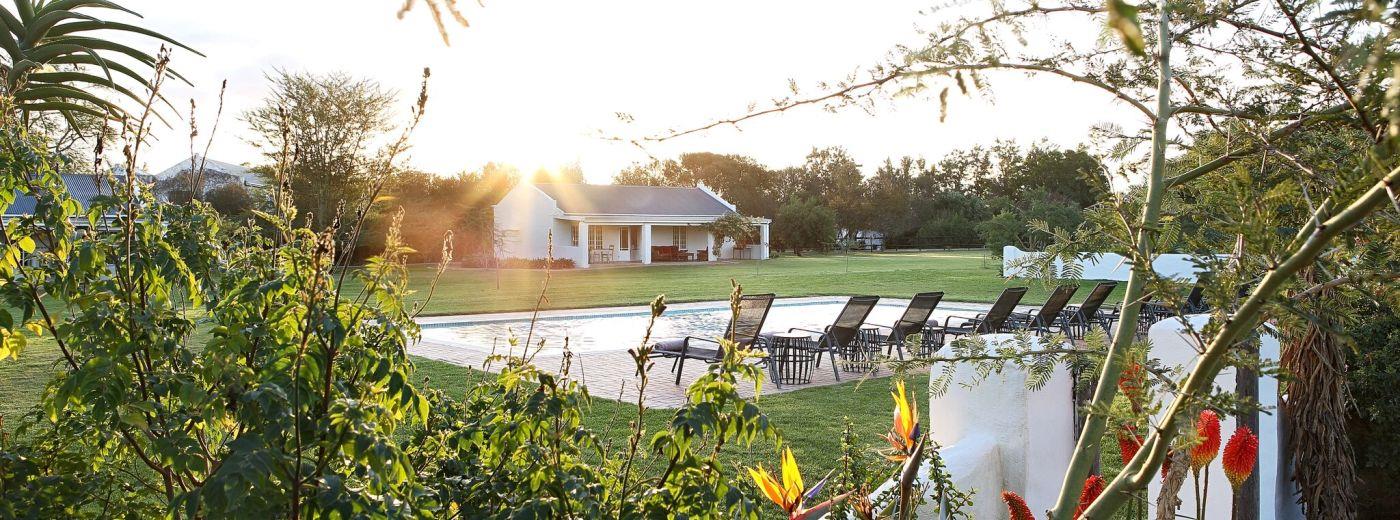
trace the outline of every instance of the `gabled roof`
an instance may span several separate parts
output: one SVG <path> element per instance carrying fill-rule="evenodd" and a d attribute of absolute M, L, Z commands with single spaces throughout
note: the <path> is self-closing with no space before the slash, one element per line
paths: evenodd
<path fill-rule="evenodd" d="M 112 186 L 102 177 L 86 174 L 69 173 L 60 175 L 71 196 L 79 202 L 84 210 L 88 208 L 91 200 L 99 195 L 112 195 Z M 17 194 L 15 200 L 9 207 L 4 210 L 4 215 L 28 215 L 33 214 L 36 208 L 36 200 L 31 196 Z"/>
<path fill-rule="evenodd" d="M 536 184 L 535 187 L 554 200 L 563 212 L 573 214 L 612 215 L 720 216 L 734 211 L 718 198 L 702 188 L 572 184 Z"/>
<path fill-rule="evenodd" d="M 202 163 L 206 174 L 213 173 L 220 173 L 236 177 L 241 181 L 256 181 L 256 175 L 246 167 L 239 165 L 203 157 L 197 154 L 190 158 L 185 159 L 155 175 L 160 180 L 166 180 L 191 170 L 191 159 L 197 167 Z"/>

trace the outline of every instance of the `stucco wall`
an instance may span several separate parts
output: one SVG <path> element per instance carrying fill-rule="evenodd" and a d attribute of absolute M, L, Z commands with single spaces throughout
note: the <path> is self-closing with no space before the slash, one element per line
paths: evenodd
<path fill-rule="evenodd" d="M 493 209 L 496 230 L 503 238 L 497 255 L 503 258 L 545 258 L 547 254 L 547 236 L 553 226 L 555 233 L 554 240 L 556 246 L 568 245 L 569 235 L 567 225 L 561 228 L 555 224 L 555 217 L 559 212 L 555 203 L 532 186 L 522 185 L 511 190 Z M 557 246 L 555 257 L 568 257 L 560 254 Z"/>
<path fill-rule="evenodd" d="M 1275 377 L 1260 376 L 1258 389 L 1259 401 L 1270 413 L 1259 413 L 1259 456 L 1255 471 L 1260 481 L 1260 518 L 1285 520 L 1303 517 L 1291 497 L 1293 487 L 1287 473 L 1279 470 L 1279 441 L 1282 437 L 1278 406 L 1279 384 Z M 1149 329 L 1149 339 L 1152 345 L 1152 357 L 1159 359 L 1164 367 L 1194 367 L 1199 357 L 1195 341 L 1186 332 L 1186 326 L 1177 320 L 1167 320 L 1158 323 Z M 1206 518 L 1231 518 L 1232 490 L 1218 457 L 1208 466 L 1209 482 Z M 1260 338 L 1260 359 L 1278 361 L 1280 352 L 1278 339 L 1271 334 L 1263 333 Z M 1236 388 L 1236 370 L 1228 367 L 1221 371 L 1213 382 L 1217 390 L 1233 392 Z M 1191 487 L 1190 475 L 1180 495 L 1183 502 L 1181 514 L 1190 514 L 1195 505 L 1195 494 Z M 1238 426 L 1233 416 L 1223 416 L 1221 423 L 1221 449 Z M 1155 504 L 1162 488 L 1160 479 L 1154 479 L 1149 485 L 1149 502 Z M 1190 323 L 1199 330 L 1209 321 L 1206 315 L 1188 316 Z"/>

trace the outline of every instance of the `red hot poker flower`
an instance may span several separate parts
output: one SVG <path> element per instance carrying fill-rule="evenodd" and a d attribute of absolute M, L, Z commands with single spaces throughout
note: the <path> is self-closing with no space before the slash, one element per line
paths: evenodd
<path fill-rule="evenodd" d="M 1193 470 L 1199 470 L 1207 465 L 1217 456 L 1221 444 L 1220 417 L 1213 410 L 1204 410 L 1200 414 L 1196 423 L 1197 435 L 1197 443 L 1191 450 L 1191 465 Z"/>
<path fill-rule="evenodd" d="M 1120 451 L 1121 460 L 1126 463 L 1133 458 L 1141 447 L 1144 439 L 1136 433 L 1136 428 L 1132 425 L 1124 425 L 1117 433 L 1117 440 Z"/>
<path fill-rule="evenodd" d="M 1075 512 L 1073 518 L 1078 519 L 1082 514 L 1098 497 L 1104 491 L 1106 484 L 1104 480 L 1097 474 L 1089 476 L 1086 480 Z"/>
<path fill-rule="evenodd" d="M 1035 519 L 1025 500 L 1014 492 L 1006 491 L 1002 491 L 1002 500 L 1007 504 L 1010 520 L 1035 520 Z"/>
<path fill-rule="evenodd" d="M 1233 487 L 1237 490 L 1252 473 L 1256 464 L 1258 452 L 1258 439 L 1247 427 L 1241 426 L 1234 432 L 1224 448 L 1222 463 L 1225 472 Z"/>

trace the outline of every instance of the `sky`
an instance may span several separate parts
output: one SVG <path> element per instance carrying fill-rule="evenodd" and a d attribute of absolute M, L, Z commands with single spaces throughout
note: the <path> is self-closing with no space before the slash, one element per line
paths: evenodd
<path fill-rule="evenodd" d="M 185 118 L 190 98 L 197 102 L 199 125 L 206 133 L 213 119 L 220 81 L 228 80 L 224 112 L 209 157 L 233 163 L 262 162 L 241 113 L 259 104 L 270 88 L 265 74 L 275 69 L 317 73 L 340 71 L 374 80 L 399 93 L 399 121 L 405 121 L 424 67 L 432 68 L 429 105 L 407 160 L 412 167 L 447 176 L 491 161 L 509 163 L 526 172 L 578 162 L 589 182 L 604 183 L 630 163 L 695 151 L 746 154 L 773 168 L 800 164 L 813 147 L 844 146 L 869 175 L 886 158 L 907 155 L 936 159 L 949 151 L 1003 139 L 1073 146 L 1086 141 L 1091 126 L 1103 121 L 1124 123 L 1132 114 L 1101 93 L 1055 78 L 992 76 L 992 98 L 951 96 L 947 121 L 940 122 L 936 100 L 881 96 L 873 112 L 854 108 L 834 112 L 810 107 L 641 148 L 599 136 L 637 137 L 741 115 L 751 106 L 789 94 L 790 81 L 813 93 L 820 82 L 838 80 L 881 61 L 896 45 L 919 43 L 918 26 L 929 27 L 949 15 L 920 16 L 931 1 L 840 2 L 823 0 L 709 1 L 614 0 L 580 1 L 556 0 L 460 1 L 472 26 L 450 28 L 451 46 L 444 44 L 423 5 L 397 20 L 398 0 L 182 0 L 127 0 L 124 4 L 145 16 L 142 24 L 194 47 L 207 57 L 177 51 L 171 65 L 194 83 L 193 87 L 171 82 L 165 93 Z M 189 157 L 188 132 L 180 124 L 162 133 L 141 162 L 156 173 Z M 616 114 L 628 113 L 634 121 L 622 124 Z"/>

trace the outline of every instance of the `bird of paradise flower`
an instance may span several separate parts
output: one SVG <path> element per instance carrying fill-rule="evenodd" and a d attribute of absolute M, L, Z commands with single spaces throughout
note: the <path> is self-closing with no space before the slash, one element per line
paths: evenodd
<path fill-rule="evenodd" d="M 799 468 L 790 448 L 785 448 L 781 456 L 780 465 L 781 481 L 771 475 L 766 469 L 761 467 L 748 469 L 749 473 L 765 496 L 785 511 L 788 515 L 789 520 L 802 520 L 819 518 L 827 513 L 831 507 L 847 498 L 849 493 L 842 494 L 809 508 L 805 506 L 805 502 L 816 499 L 830 477 L 831 472 L 810 489 L 805 487 Z"/>
<path fill-rule="evenodd" d="M 884 453 L 887 459 L 894 462 L 903 462 L 913 455 L 921 437 L 921 429 L 917 409 L 917 401 L 909 398 L 905 390 L 904 381 L 897 381 L 895 385 L 895 389 L 891 394 L 895 402 L 893 428 L 885 437 L 892 448 Z"/>

